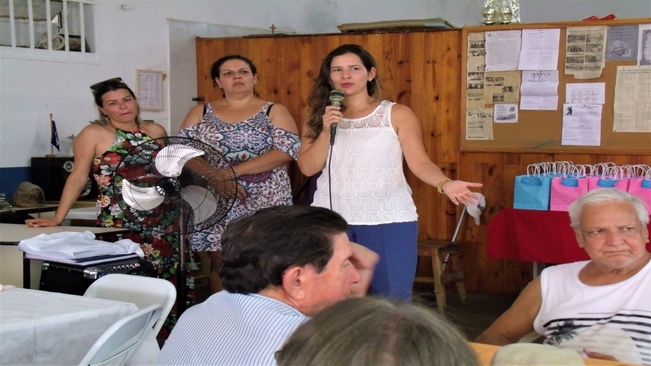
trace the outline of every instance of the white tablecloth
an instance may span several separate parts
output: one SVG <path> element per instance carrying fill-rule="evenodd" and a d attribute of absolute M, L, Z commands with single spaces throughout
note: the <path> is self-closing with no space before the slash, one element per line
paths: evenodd
<path fill-rule="evenodd" d="M 0 365 L 77 365 L 95 342 L 114 322 L 136 311 L 137 307 L 132 303 L 93 298 L 44 291 L 16 288 L 0 292 Z M 151 364 L 157 358 L 158 350 L 153 334 L 150 340 L 142 345 L 129 364 Z"/>

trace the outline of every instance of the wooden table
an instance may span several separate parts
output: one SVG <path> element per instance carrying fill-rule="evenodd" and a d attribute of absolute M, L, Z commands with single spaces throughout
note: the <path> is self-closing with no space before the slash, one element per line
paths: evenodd
<path fill-rule="evenodd" d="M 489 366 L 494 353 L 501 347 L 497 346 L 478 343 L 470 342 L 471 346 L 478 356 L 481 365 Z M 589 358 L 584 358 L 584 362 L 586 366 L 631 366 L 631 364 L 620 362 L 609 361 Z"/>
<path fill-rule="evenodd" d="M 0 214 L 7 213 L 15 212 L 28 213 L 32 213 L 45 212 L 54 211 L 58 208 L 59 204 L 47 204 L 47 203 L 39 206 L 33 207 L 14 207 L 4 208 L 0 209 Z"/>
<path fill-rule="evenodd" d="M 92 206 L 73 208 L 69 210 L 64 220 L 61 224 L 68 226 L 87 226 L 96 227 L 98 211 L 97 213 L 97 207 L 94 205 Z M 44 212 L 37 214 L 31 214 L 29 215 L 35 218 L 37 217 L 46 218 L 53 218 L 56 213 L 54 212 Z"/>
<path fill-rule="evenodd" d="M 50 234 L 69 231 L 76 232 L 80 232 L 89 231 L 96 235 L 107 234 L 109 233 L 114 234 L 127 232 L 129 229 L 121 228 L 87 227 L 71 226 L 34 227 L 30 227 L 25 224 L 12 224 L 0 223 L 0 244 L 6 245 L 9 244 L 17 244 L 22 240 L 42 234 Z"/>
<path fill-rule="evenodd" d="M 2 266 L 2 277 L 6 284 L 20 285 L 14 280 L 5 282 L 5 278 L 11 278 L 9 271 L 16 270 L 16 263 L 21 263 L 19 259 L 22 259 L 22 286 L 25 288 L 31 288 L 31 279 L 30 260 L 22 257 L 22 253 L 17 249 L 17 244 L 22 240 L 42 234 L 50 234 L 69 231 L 78 232 L 89 231 L 96 235 L 101 236 L 101 234 L 115 234 L 127 232 L 128 230 L 124 228 L 83 227 L 71 226 L 35 227 L 29 227 L 25 224 L 14 224 L 0 223 L 0 244 L 2 252 L 0 259 Z"/>
<path fill-rule="evenodd" d="M 0 223 L 23 223 L 26 218 L 33 217 L 40 217 L 41 213 L 50 212 L 54 211 L 58 208 L 58 204 L 45 204 L 35 207 L 26 208 L 18 207 L 4 208 L 0 209 Z"/>
<path fill-rule="evenodd" d="M 42 291 L 14 288 L 0 293 L 0 364 L 5 365 L 77 365 L 95 342 L 114 322 L 138 310 L 134 303 Z M 152 331 L 136 352 L 131 360 L 141 364 L 153 364 L 158 356 L 159 351 Z"/>

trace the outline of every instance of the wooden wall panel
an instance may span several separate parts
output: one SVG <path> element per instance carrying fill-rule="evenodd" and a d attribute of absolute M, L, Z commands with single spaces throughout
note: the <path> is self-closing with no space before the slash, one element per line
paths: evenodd
<path fill-rule="evenodd" d="M 590 163 L 612 161 L 618 164 L 651 163 L 651 156 L 550 154 L 546 153 L 485 153 L 460 151 L 460 114 L 461 30 L 448 31 L 372 34 L 309 35 L 282 37 L 197 39 L 197 50 L 199 95 L 211 101 L 221 97 L 221 92 L 213 87 L 209 75 L 210 65 L 222 55 L 239 53 L 252 59 L 259 72 L 257 89 L 262 98 L 285 104 L 300 127 L 306 116 L 306 101 L 323 58 L 331 50 L 344 43 L 357 43 L 369 50 L 376 59 L 384 97 L 410 106 L 421 123 L 425 146 L 431 158 L 452 178 L 484 183 L 481 191 L 487 198 L 487 207 L 482 217 L 481 225 L 475 225 L 473 220 L 467 218 L 460 233 L 462 264 L 467 274 L 466 284 L 468 291 L 491 294 L 517 294 L 532 278 L 532 263 L 489 259 L 486 253 L 486 223 L 503 208 L 512 206 L 514 176 L 524 172 L 528 164 L 544 161 L 569 160 L 578 163 Z M 436 188 L 423 184 L 408 171 L 407 178 L 412 188 L 419 214 L 420 237 L 448 239 L 452 237 L 461 209 L 436 192 Z M 294 187 L 298 186 L 303 178 L 293 165 L 291 171 Z M 429 271 L 424 265 L 419 271 Z"/>

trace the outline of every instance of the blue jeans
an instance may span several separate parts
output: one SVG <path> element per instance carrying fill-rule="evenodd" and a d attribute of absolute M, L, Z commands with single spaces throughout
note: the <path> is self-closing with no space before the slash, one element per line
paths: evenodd
<path fill-rule="evenodd" d="M 351 225 L 348 234 L 349 240 L 362 245 L 374 251 L 380 256 L 380 260 L 376 267 L 371 284 L 372 291 L 376 295 L 411 300 L 413 281 L 416 273 L 418 222 L 406 222 L 375 225 Z"/>

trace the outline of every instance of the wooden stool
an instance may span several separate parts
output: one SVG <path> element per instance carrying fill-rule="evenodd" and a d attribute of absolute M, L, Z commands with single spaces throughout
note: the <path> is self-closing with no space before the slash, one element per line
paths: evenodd
<path fill-rule="evenodd" d="M 437 307 L 439 312 L 443 313 L 446 305 L 446 297 L 445 284 L 454 281 L 458 290 L 462 304 L 467 301 L 467 295 L 464 282 L 465 274 L 461 268 L 459 258 L 459 243 L 457 242 L 442 239 L 426 239 L 418 241 L 417 252 L 417 256 L 427 256 L 431 258 L 433 275 L 430 277 L 419 276 L 415 277 L 414 282 L 418 282 L 433 283 L 436 296 Z M 452 272 L 443 274 L 444 269 L 443 260 L 449 254 L 449 259 L 452 265 Z"/>

